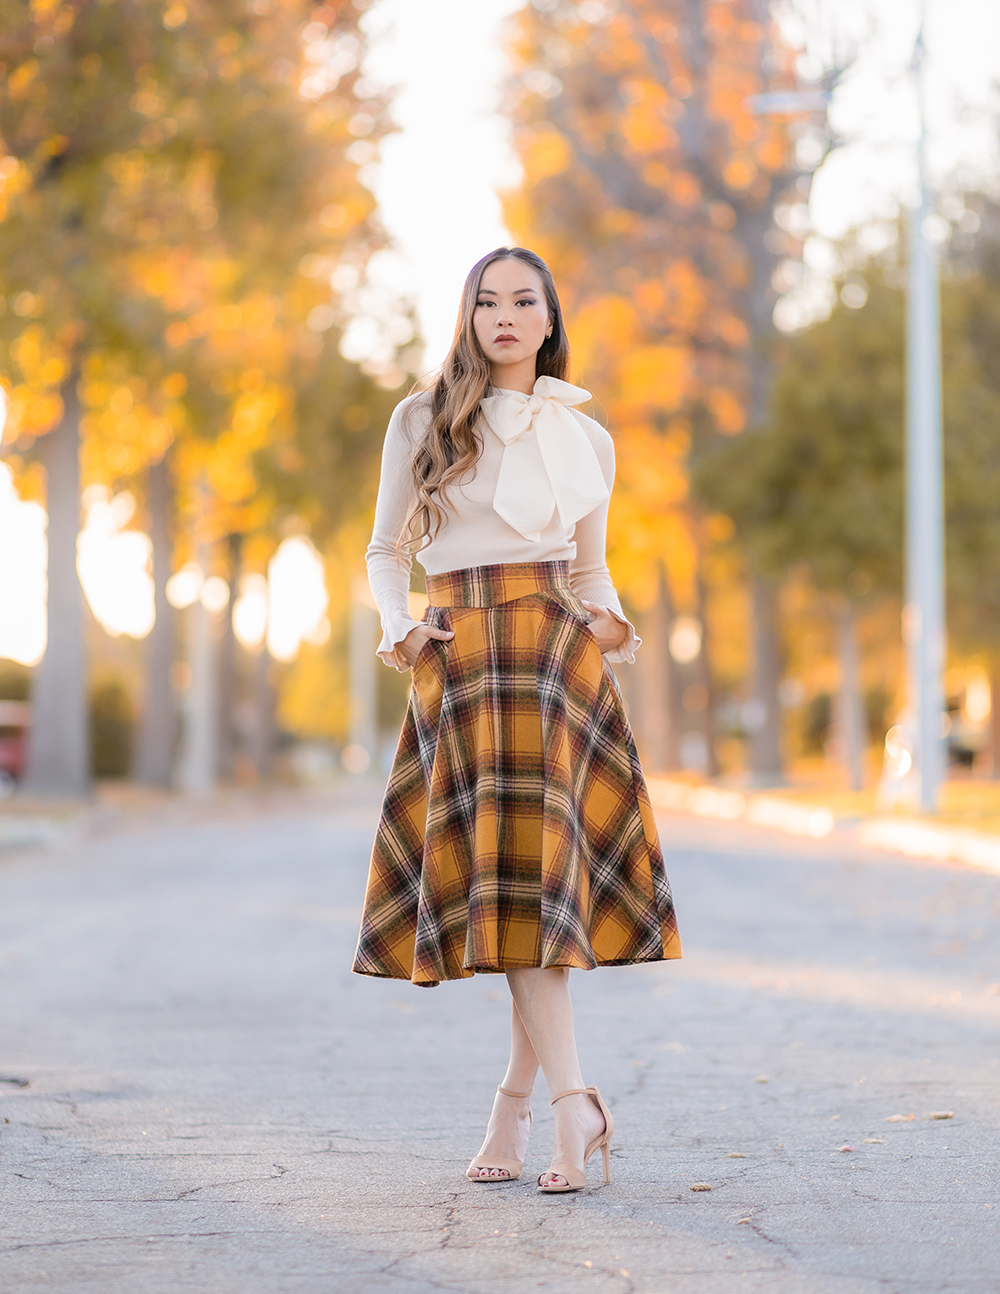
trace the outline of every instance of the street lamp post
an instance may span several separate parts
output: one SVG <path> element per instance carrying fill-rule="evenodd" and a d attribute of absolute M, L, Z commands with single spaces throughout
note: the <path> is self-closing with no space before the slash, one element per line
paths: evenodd
<path fill-rule="evenodd" d="M 945 641 L 943 476 L 938 258 L 926 229 L 932 210 L 926 172 L 926 133 L 922 91 L 923 29 L 917 39 L 914 62 L 921 125 L 917 151 L 919 192 L 917 206 L 911 210 L 909 228 L 909 267 L 907 308 L 906 599 L 903 617 L 903 635 L 908 651 L 909 694 L 914 716 L 914 762 L 919 783 L 920 810 L 932 813 L 937 807 L 944 770 L 942 730 Z"/>

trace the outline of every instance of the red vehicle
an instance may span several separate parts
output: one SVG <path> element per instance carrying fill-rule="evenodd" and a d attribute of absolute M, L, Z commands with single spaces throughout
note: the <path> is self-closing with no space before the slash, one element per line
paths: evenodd
<path fill-rule="evenodd" d="M 20 779 L 23 773 L 26 755 L 26 735 L 30 724 L 31 706 L 29 702 L 20 701 L 0 700 L 0 788 L 5 783 Z"/>

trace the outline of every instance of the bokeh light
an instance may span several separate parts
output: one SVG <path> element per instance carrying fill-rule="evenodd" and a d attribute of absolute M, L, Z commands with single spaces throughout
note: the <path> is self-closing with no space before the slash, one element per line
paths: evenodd
<path fill-rule="evenodd" d="M 269 563 L 268 580 L 270 612 L 267 631 L 267 646 L 272 656 L 281 661 L 293 661 L 303 639 L 322 637 L 328 602 L 322 559 L 312 544 L 300 535 L 284 540 Z"/>
<path fill-rule="evenodd" d="M 259 573 L 251 573 L 242 580 L 239 593 L 233 609 L 234 632 L 241 645 L 248 650 L 255 651 L 261 647 L 266 636 L 269 612 L 267 579 Z"/>
<path fill-rule="evenodd" d="M 697 620 L 689 616 L 681 616 L 676 619 L 672 628 L 669 641 L 669 650 L 671 655 L 678 663 L 687 664 L 696 659 L 700 652 L 702 640 L 702 627 Z"/>
<path fill-rule="evenodd" d="M 152 547 L 148 535 L 127 527 L 135 512 L 135 499 L 128 491 L 112 496 L 107 487 L 96 485 L 84 491 L 85 521 L 78 540 L 78 570 L 85 594 L 95 616 L 106 632 L 113 637 L 124 635 L 142 639 L 151 631 L 155 617 L 152 580 L 150 570 Z"/>
<path fill-rule="evenodd" d="M 17 493 L 10 469 L 0 462 L 0 553 L 4 554 L 0 566 L 0 656 L 33 666 L 41 657 L 45 647 L 46 547 L 45 543 L 46 513 L 39 504 L 21 500 Z"/>
<path fill-rule="evenodd" d="M 195 563 L 188 563 L 169 578 L 166 587 L 166 595 L 170 604 L 177 609 L 183 609 L 193 604 L 199 597 L 204 581 L 204 577 L 200 567 Z"/>

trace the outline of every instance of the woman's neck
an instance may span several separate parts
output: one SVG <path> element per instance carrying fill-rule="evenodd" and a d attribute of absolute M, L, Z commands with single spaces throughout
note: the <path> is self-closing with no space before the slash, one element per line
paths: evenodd
<path fill-rule="evenodd" d="M 491 383 L 496 388 L 520 392 L 527 395 L 532 394 L 536 378 L 536 365 L 535 356 L 530 356 L 526 359 L 512 364 L 491 364 Z"/>

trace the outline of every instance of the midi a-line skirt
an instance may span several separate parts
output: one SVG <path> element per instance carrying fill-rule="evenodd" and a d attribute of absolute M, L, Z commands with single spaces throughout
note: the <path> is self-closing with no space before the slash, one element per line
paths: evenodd
<path fill-rule="evenodd" d="M 593 967 L 658 961 L 682 956 L 673 905 L 647 790 L 614 675 L 586 625 L 586 612 L 570 589 L 566 562 L 496 564 L 429 577 L 426 622 L 455 633 L 451 640 L 428 640 L 413 666 L 410 698 L 377 829 L 354 968 L 360 974 L 410 980 L 419 986 L 522 967 Z"/>

